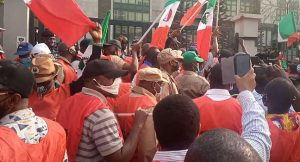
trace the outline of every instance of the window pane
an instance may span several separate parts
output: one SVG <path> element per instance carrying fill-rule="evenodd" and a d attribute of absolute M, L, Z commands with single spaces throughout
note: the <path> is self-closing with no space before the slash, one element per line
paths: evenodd
<path fill-rule="evenodd" d="M 138 13 L 137 11 L 136 16 L 136 21 L 142 21 L 142 13 Z"/>
<path fill-rule="evenodd" d="M 135 12 L 128 12 L 128 20 L 133 21 L 135 21 Z"/>

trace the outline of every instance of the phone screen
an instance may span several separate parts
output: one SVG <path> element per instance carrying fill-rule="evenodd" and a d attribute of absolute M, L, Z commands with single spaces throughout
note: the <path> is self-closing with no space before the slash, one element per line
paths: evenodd
<path fill-rule="evenodd" d="M 222 58 L 221 61 L 222 77 L 222 81 L 223 85 L 233 84 L 235 83 L 234 74 L 235 76 L 234 69 L 234 57 L 232 56 L 233 57 L 226 58 Z"/>
<path fill-rule="evenodd" d="M 238 54 L 240 55 L 236 55 L 234 60 L 235 68 L 235 74 L 240 76 L 241 77 L 248 73 L 251 67 L 251 63 L 250 56 L 247 54 Z"/>

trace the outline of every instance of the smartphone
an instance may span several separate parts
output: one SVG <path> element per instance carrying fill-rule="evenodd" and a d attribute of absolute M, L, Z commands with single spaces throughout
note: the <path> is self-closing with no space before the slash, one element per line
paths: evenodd
<path fill-rule="evenodd" d="M 251 68 L 251 59 L 250 55 L 243 53 L 239 53 L 234 56 L 234 67 L 235 75 L 237 75 L 241 77 L 248 73 Z"/>
<path fill-rule="evenodd" d="M 222 81 L 223 85 L 233 84 L 235 83 L 235 79 L 234 77 L 235 73 L 234 62 L 234 56 L 227 58 L 221 58 L 221 63 L 222 77 Z"/>

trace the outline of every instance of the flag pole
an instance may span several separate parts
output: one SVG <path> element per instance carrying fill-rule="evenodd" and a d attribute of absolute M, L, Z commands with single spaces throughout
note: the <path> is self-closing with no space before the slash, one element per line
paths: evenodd
<path fill-rule="evenodd" d="M 185 28 L 188 23 L 195 15 L 198 11 L 198 10 L 202 9 L 203 6 L 207 3 L 209 2 L 207 0 L 202 6 L 202 7 L 197 9 L 196 12 L 194 12 L 192 16 L 188 19 L 188 22 L 187 20 L 183 26 L 182 26 L 180 31 L 181 31 Z"/>
<path fill-rule="evenodd" d="M 163 14 L 165 10 L 163 10 L 156 18 L 151 25 L 140 39 L 137 43 L 138 44 L 142 42 L 143 40 L 147 35 L 153 27 L 159 20 L 160 18 Z"/>
<path fill-rule="evenodd" d="M 219 20 L 220 6 L 220 0 L 217 0 L 217 14 L 216 23 L 216 27 L 220 26 L 219 25 Z"/>

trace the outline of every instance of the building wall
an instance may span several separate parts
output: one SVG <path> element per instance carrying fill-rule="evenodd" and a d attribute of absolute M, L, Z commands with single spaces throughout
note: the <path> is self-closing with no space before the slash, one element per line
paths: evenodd
<path fill-rule="evenodd" d="M 98 18 L 98 11 L 102 11 L 103 10 L 99 10 L 98 5 L 98 0 L 77 0 L 76 1 L 78 4 L 88 17 L 94 18 Z M 105 1 L 109 2 L 108 0 Z M 99 0 L 100 1 L 102 0 Z"/>
<path fill-rule="evenodd" d="M 3 46 L 8 56 L 8 58 L 13 58 L 15 57 L 14 53 L 16 52 L 17 44 L 17 38 L 18 36 L 25 37 L 25 41 L 28 41 L 29 33 L 28 35 L 29 23 L 29 11 L 27 7 L 23 1 L 17 0 L 6 0 L 4 4 L 4 27 L 6 30 L 3 35 L 4 39 Z M 12 15 L 16 15 L 14 16 L 12 18 Z"/>
<path fill-rule="evenodd" d="M 151 12 L 152 12 L 150 20 L 153 21 L 157 18 L 164 8 L 164 3 L 165 5 L 166 0 L 151 0 Z"/>

